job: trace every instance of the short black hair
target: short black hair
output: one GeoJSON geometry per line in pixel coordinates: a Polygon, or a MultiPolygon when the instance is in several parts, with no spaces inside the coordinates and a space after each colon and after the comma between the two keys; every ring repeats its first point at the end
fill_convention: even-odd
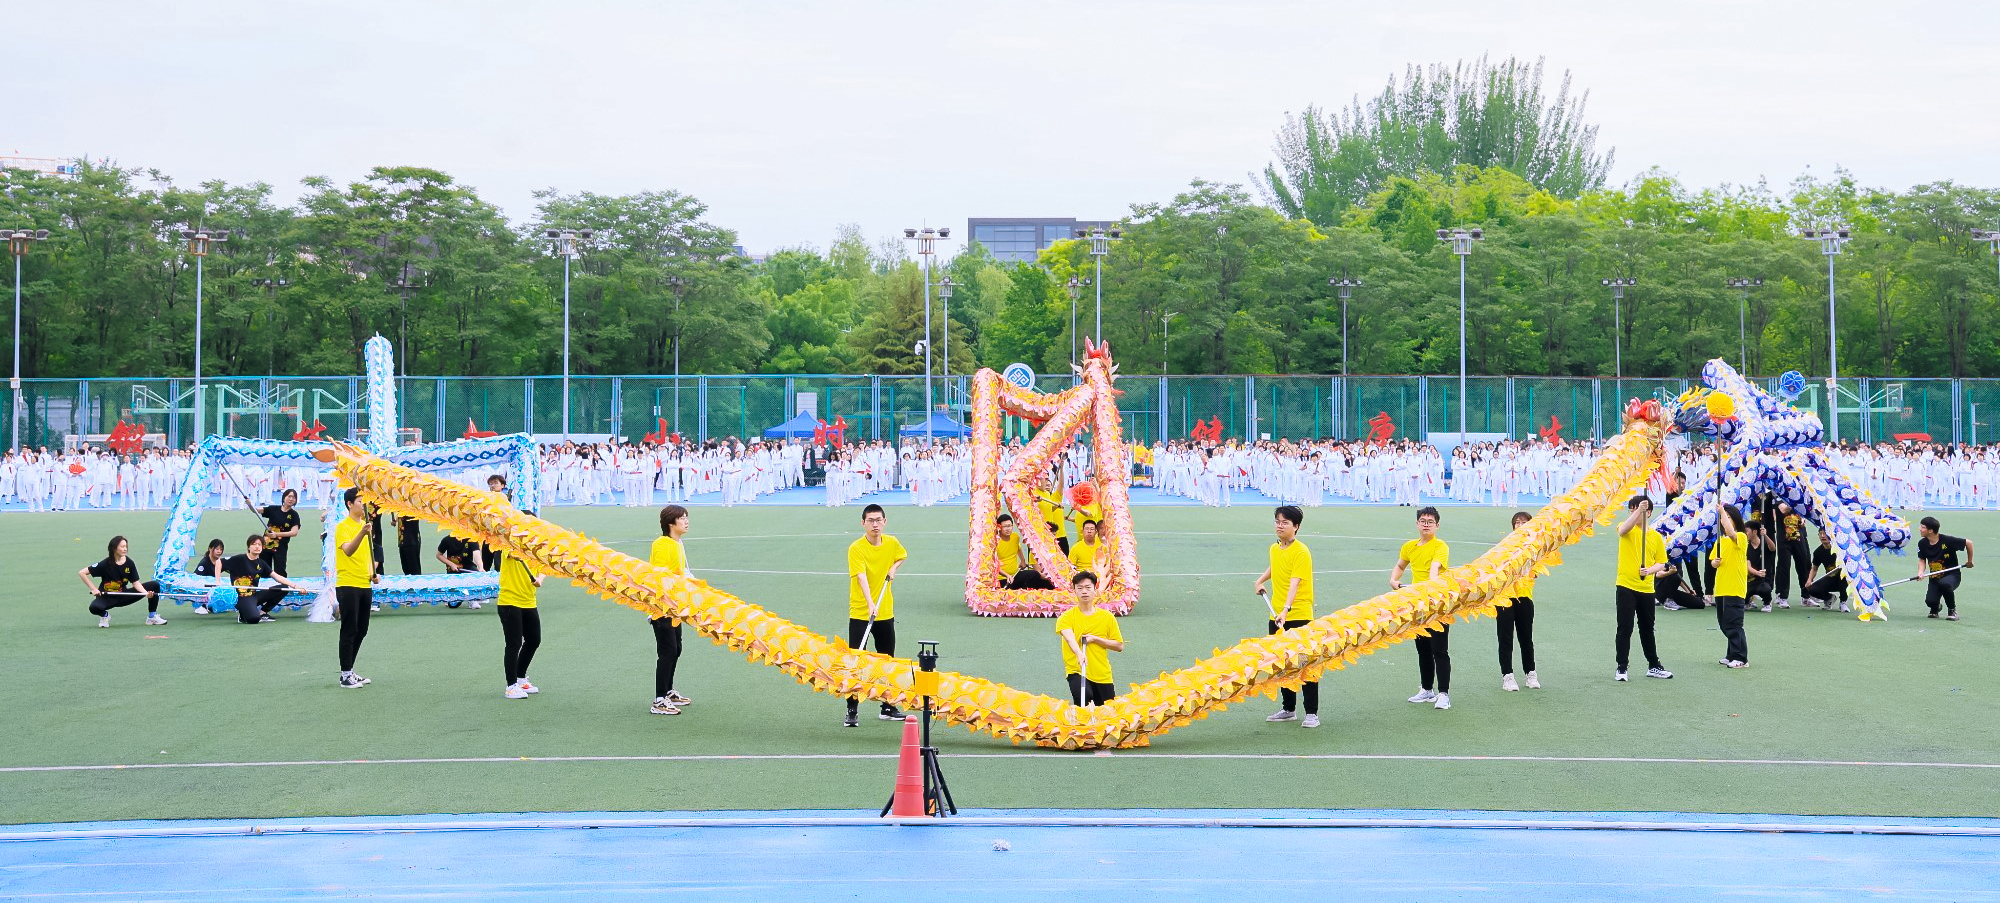
{"type": "Polygon", "coordinates": [[[1014,522],[1010,514],[1001,513],[996,519],[994,524],[998,525],[1014,522]]]}
{"type": "Polygon", "coordinates": [[[662,537],[671,535],[671,526],[676,520],[689,515],[689,511],[681,505],[667,505],[660,512],[660,526],[662,537]]]}
{"type": "Polygon", "coordinates": [[[1087,581],[1091,583],[1095,588],[1099,583],[1098,577],[1094,572],[1087,570],[1078,570],[1073,576],[1071,582],[1072,587],[1087,581]]]}
{"type": "Polygon", "coordinates": [[[1512,517],[1510,522],[1514,524],[1530,521],[1533,519],[1533,513],[1526,511],[1517,511],[1512,517]]]}
{"type": "Polygon", "coordinates": [[[1284,519],[1295,527],[1302,525],[1303,519],[1303,512],[1298,506],[1290,505],[1281,505],[1274,508],[1274,517],[1284,519]]]}
{"type": "Polygon", "coordinates": [[[1440,524],[1442,519],[1439,510],[1433,506],[1426,506],[1417,510],[1415,514],[1416,519],[1421,519],[1428,515],[1440,524]]]}
{"type": "Polygon", "coordinates": [[[1083,526],[1095,527],[1101,530],[1102,528],[1102,522],[1097,519],[1087,519],[1083,522],[1083,526]]]}
{"type": "Polygon", "coordinates": [[[1627,510],[1636,510],[1642,503],[1651,501],[1649,497],[1643,493],[1634,496],[1627,501],[1627,510]]]}
{"type": "Polygon", "coordinates": [[[1941,531],[1941,523],[1935,516],[1926,516],[1920,520],[1920,526],[1931,531],[1936,532],[1941,531]]]}
{"type": "Polygon", "coordinates": [[[245,540],[246,550],[251,543],[263,544],[264,540],[264,536],[261,534],[251,534],[245,540]]]}
{"type": "Polygon", "coordinates": [[[861,517],[864,522],[870,514],[882,514],[886,520],[886,513],[884,508],[878,504],[872,503],[864,507],[861,517]]]}
{"type": "Polygon", "coordinates": [[[351,487],[343,493],[343,504],[347,505],[351,505],[361,496],[358,487],[351,487]]]}

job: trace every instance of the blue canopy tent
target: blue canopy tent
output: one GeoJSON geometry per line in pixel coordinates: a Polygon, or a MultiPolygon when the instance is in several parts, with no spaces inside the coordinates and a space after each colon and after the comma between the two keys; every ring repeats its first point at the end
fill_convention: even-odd
{"type": "Polygon", "coordinates": [[[763,437],[769,439],[792,438],[810,438],[819,425],[817,419],[806,413],[802,412],[790,420],[763,432],[763,437]]]}
{"type": "Polygon", "coordinates": [[[950,438],[961,439],[970,437],[971,431],[969,427],[953,419],[948,413],[934,412],[929,415],[928,421],[920,421],[916,424],[905,426],[899,431],[902,437],[919,437],[930,435],[939,438],[950,438]]]}

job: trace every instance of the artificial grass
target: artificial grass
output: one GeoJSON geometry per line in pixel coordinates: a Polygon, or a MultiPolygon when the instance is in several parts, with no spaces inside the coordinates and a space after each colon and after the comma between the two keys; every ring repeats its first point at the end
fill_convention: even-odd
{"type": "MultiPolygon", "coordinates": [[[[1403,703],[1417,683],[1413,650],[1401,645],[1328,677],[1322,688],[1322,729],[1262,722],[1274,704],[1237,706],[1136,749],[1103,754],[1036,751],[940,724],[936,733],[959,804],[983,807],[1354,807],[1976,815],[2000,811],[2000,784],[1987,769],[1802,765],[1799,760],[2000,764],[2000,670],[1991,665],[1992,618],[1979,570],[1968,575],[1957,623],[1925,619],[1917,584],[1891,589],[1892,620],[1872,625],[1803,608],[1748,616],[1752,668],[1721,669],[1722,642],[1710,611],[1659,612],[1661,653],[1675,680],[1646,680],[1637,647],[1632,683],[1612,683],[1611,530],[1580,543],[1536,590],[1539,691],[1501,692],[1490,618],[1453,625],[1453,710],[1403,703]],[[1778,764],[1163,757],[1229,754],[1754,759],[1778,764]]],[[[143,605],[116,610],[113,629],[96,630],[74,571],[99,557],[110,533],[125,533],[148,577],[162,521],[159,513],[0,514],[11,573],[0,614],[0,667],[10,699],[0,717],[0,766],[577,756],[882,755],[895,752],[897,726],[871,719],[844,730],[840,702],[690,636],[678,683],[697,702],[678,717],[649,716],[653,649],[644,617],[554,580],[542,591],[544,642],[531,671],[544,693],[523,702],[501,698],[500,631],[492,610],[386,609],[374,617],[358,669],[375,683],[357,692],[334,687],[336,628],[288,616],[255,627],[166,605],[167,627],[143,627],[143,605]]],[[[447,812],[868,807],[888,796],[891,760],[829,758],[627,762],[488,762],[0,773],[0,822],[447,812]]],[[[1136,509],[1145,594],[1123,626],[1129,651],[1113,657],[1120,685],[1151,678],[1263,630],[1264,603],[1248,591],[1270,541],[1268,507],[1136,509]]],[[[718,586],[825,633],[845,628],[844,548],[858,532],[859,508],[696,508],[688,550],[695,570],[718,586]]],[[[911,655],[919,638],[940,640],[943,667],[1053,694],[1063,692],[1051,621],[975,618],[961,602],[965,508],[891,508],[889,527],[913,553],[897,585],[899,653],[911,655]]],[[[1385,590],[1388,567],[1414,516],[1408,507],[1311,509],[1302,536],[1315,552],[1320,614],[1385,590]]],[[[550,518],[640,556],[658,531],[653,510],[555,508],[550,518]]],[[[1505,509],[1447,509],[1442,532],[1463,564],[1506,530],[1505,509]]],[[[234,538],[254,526],[246,513],[212,512],[200,534],[234,538]]],[[[1945,513],[1947,531],[1979,540],[2000,514],[1945,513]]],[[[1892,578],[1915,569],[1911,558],[1878,559],[1892,578]]],[[[308,571],[317,557],[301,548],[293,568],[308,571]]]]}

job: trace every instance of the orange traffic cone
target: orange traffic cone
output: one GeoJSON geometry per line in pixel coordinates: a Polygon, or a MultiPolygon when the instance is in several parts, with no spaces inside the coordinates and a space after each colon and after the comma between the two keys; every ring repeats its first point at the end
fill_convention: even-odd
{"type": "Polygon", "coordinates": [[[898,762],[898,768],[890,815],[896,817],[926,817],[926,812],[922,754],[920,748],[918,718],[914,715],[907,715],[898,762]]]}

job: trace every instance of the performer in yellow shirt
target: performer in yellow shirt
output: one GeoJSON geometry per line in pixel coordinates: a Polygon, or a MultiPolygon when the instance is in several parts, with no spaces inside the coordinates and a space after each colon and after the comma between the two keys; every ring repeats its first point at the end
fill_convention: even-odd
{"type": "MultiPolygon", "coordinates": [[[[880,504],[869,504],[862,512],[864,536],[850,544],[847,555],[849,582],[849,617],[848,646],[859,650],[872,635],[875,651],[886,656],[894,656],[895,639],[892,582],[896,572],[907,558],[907,552],[897,538],[885,534],[886,513],[880,504]]],[[[858,727],[858,698],[846,699],[847,706],[844,727],[858,727]]],[[[879,715],[882,720],[903,721],[905,714],[891,704],[883,701],[879,715]]]]}
{"type": "Polygon", "coordinates": [[[1718,524],[1722,534],[1711,548],[1710,559],[1715,568],[1715,603],[1717,623],[1726,641],[1725,656],[1718,662],[1729,668],[1747,667],[1747,638],[1743,624],[1748,591],[1749,565],[1749,544],[1742,515],[1735,505],[1719,505],[1718,524]]]}
{"type": "Polygon", "coordinates": [[[1100,522],[1096,520],[1087,520],[1080,523],[1079,533],[1080,541],[1072,546],[1068,554],[1068,558],[1073,568],[1078,571],[1087,570],[1101,573],[1101,546],[1099,540],[1100,522]]]}
{"type": "Polygon", "coordinates": [[[1116,616],[1095,606],[1094,597],[1097,586],[1097,576],[1087,570],[1076,573],[1072,579],[1072,589],[1077,604],[1056,619],[1055,632],[1059,635],[1065,674],[1073,705],[1105,705],[1116,696],[1108,652],[1123,652],[1124,644],[1116,616]]]}
{"type": "Polygon", "coordinates": [[[1067,555],[1070,543],[1064,527],[1063,508],[1063,496],[1060,484],[1060,470],[1051,474],[1049,484],[1038,490],[1035,497],[1037,507],[1050,533],[1055,539],[1059,549],[1063,554],[1067,555]]]}
{"type": "Polygon", "coordinates": [[[1001,587],[1012,588],[1014,579],[1026,564],[1023,554],[1023,540],[1016,530],[1012,515],[1002,514],[996,518],[995,567],[1001,587]]]}
{"type": "MultiPolygon", "coordinates": [[[[1499,661],[1503,676],[1502,689],[1506,691],[1518,691],[1519,687],[1514,676],[1514,648],[1517,637],[1521,652],[1521,664],[1525,674],[1525,685],[1530,689],[1540,689],[1536,668],[1532,632],[1534,615],[1533,590],[1536,579],[1531,573],[1518,581],[1508,592],[1510,604],[1496,608],[1496,615],[1499,661]]],[[[1531,513],[1523,511],[1515,513],[1511,520],[1512,529],[1518,532],[1533,519],[1531,513]]]]}
{"type": "MultiPolygon", "coordinates": [[[[1419,537],[1403,544],[1389,580],[1392,591],[1434,579],[1449,565],[1449,546],[1436,535],[1442,517],[1436,507],[1426,506],[1415,512],[1419,537]],[[1406,585],[1402,579],[1406,572],[1413,578],[1406,585]]],[[[1413,703],[1432,703],[1437,710],[1450,709],[1449,688],[1451,667],[1448,642],[1449,624],[1437,627],[1431,635],[1417,637],[1415,641],[1420,671],[1421,691],[1408,700],[1413,703]]]]}
{"type": "Polygon", "coordinates": [[[359,688],[371,683],[368,678],[357,675],[353,670],[359,649],[367,634],[369,613],[373,607],[372,585],[379,580],[370,541],[370,524],[366,505],[361,500],[358,488],[348,488],[342,497],[348,514],[335,525],[336,565],[335,588],[336,612],[341,622],[339,639],[340,687],[359,688]]]}
{"type": "MultiPolygon", "coordinates": [[[[677,691],[675,682],[678,660],[683,650],[683,627],[678,621],[669,616],[650,620],[656,648],[655,697],[648,711],[660,715],[675,715],[693,700],[677,691]]],[[[681,505],[668,505],[660,511],[661,536],[654,541],[650,554],[650,563],[675,575],[685,577],[691,576],[686,560],[683,539],[690,528],[689,511],[681,505]]]]}
{"type": "Polygon", "coordinates": [[[1628,501],[1629,516],[1618,526],[1618,561],[1615,584],[1617,627],[1615,645],[1616,669],[1613,680],[1627,682],[1628,662],[1633,629],[1636,620],[1643,653],[1648,661],[1647,677],[1671,679],[1674,675],[1663,666],[1658,654],[1655,633],[1655,606],[1654,578],[1668,570],[1664,539],[1646,523],[1652,511],[1652,500],[1641,494],[1628,501]]]}
{"type": "MultiPolygon", "coordinates": [[[[536,593],[545,578],[535,572],[518,556],[496,552],[499,562],[497,613],[503,629],[504,644],[503,663],[507,681],[504,698],[523,699],[540,691],[529,679],[527,672],[542,639],[536,593]]],[[[532,517],[536,512],[529,510],[522,513],[532,517]]]]}
{"type": "MultiPolygon", "coordinates": [[[[1296,538],[1304,513],[1298,506],[1284,505],[1274,509],[1275,542],[1269,547],[1269,565],[1253,583],[1253,593],[1267,599],[1269,619],[1267,625],[1269,634],[1304,626],[1314,618],[1314,582],[1311,553],[1304,543],[1296,538]]],[[[1303,683],[1305,715],[1301,727],[1316,728],[1320,723],[1317,713],[1319,693],[1319,681],[1303,683]]],[[[1268,722],[1292,721],[1297,717],[1298,692],[1283,687],[1280,692],[1281,709],[1266,718],[1268,722]]]]}

